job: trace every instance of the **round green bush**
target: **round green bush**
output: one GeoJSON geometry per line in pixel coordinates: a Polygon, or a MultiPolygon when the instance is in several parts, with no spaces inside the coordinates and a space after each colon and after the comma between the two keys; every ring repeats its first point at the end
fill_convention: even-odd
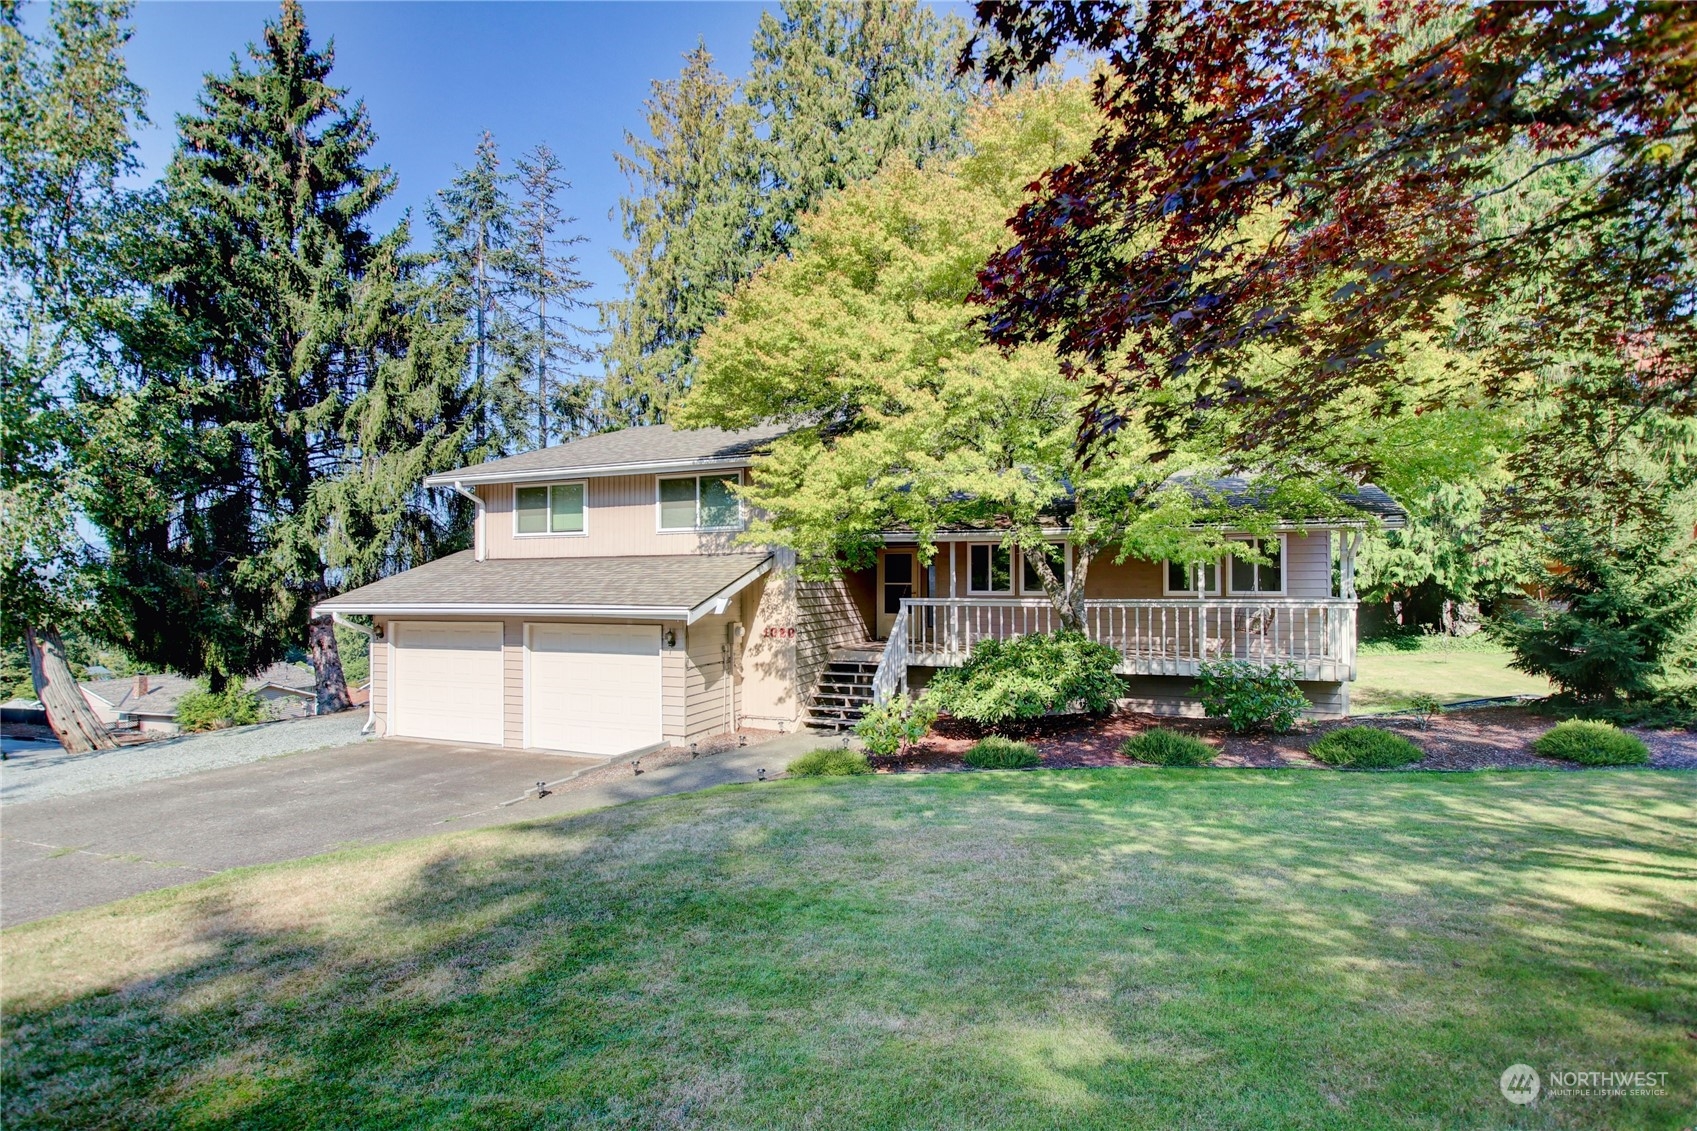
{"type": "Polygon", "coordinates": [[[798,777],[835,776],[847,776],[874,773],[865,753],[847,748],[821,748],[797,758],[787,766],[787,774],[798,777]]]}
{"type": "Polygon", "coordinates": [[[1317,760],[1332,766],[1365,769],[1383,769],[1394,768],[1417,762],[1424,756],[1420,748],[1402,736],[1379,728],[1364,726],[1352,726],[1329,732],[1313,743],[1307,752],[1317,760]]]}
{"type": "Polygon", "coordinates": [[[1028,743],[1015,741],[999,736],[988,736],[976,744],[963,756],[967,764],[979,769],[1019,769],[1038,765],[1040,759],[1034,747],[1028,743]]]}
{"type": "Polygon", "coordinates": [[[1122,746],[1120,752],[1136,761],[1163,766],[1201,766],[1210,763],[1218,752],[1215,748],[1193,736],[1164,728],[1155,727],[1129,738],[1122,746]]]}
{"type": "Polygon", "coordinates": [[[1533,749],[1541,755],[1590,766],[1638,765],[1648,761],[1648,749],[1642,741],[1606,721],[1568,720],[1557,725],[1534,742],[1533,749]]]}

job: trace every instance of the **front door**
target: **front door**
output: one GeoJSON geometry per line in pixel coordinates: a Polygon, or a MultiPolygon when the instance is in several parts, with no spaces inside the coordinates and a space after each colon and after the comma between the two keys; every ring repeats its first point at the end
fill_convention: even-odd
{"type": "Polygon", "coordinates": [[[878,618],[878,635],[881,640],[887,638],[901,607],[901,600],[916,596],[916,556],[913,551],[893,550],[881,554],[880,565],[878,618]]]}

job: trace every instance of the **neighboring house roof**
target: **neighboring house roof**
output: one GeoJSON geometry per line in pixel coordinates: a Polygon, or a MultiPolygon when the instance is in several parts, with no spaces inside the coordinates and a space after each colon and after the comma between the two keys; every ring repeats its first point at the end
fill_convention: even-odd
{"type": "Polygon", "coordinates": [[[794,425],[772,425],[737,431],[715,429],[676,429],[668,425],[653,425],[607,432],[457,470],[430,475],[424,481],[427,486],[449,486],[456,482],[468,485],[534,479],[556,474],[595,475],[661,470],[709,470],[716,466],[732,467],[745,465],[774,439],[793,429],[794,425]]]}
{"type": "MultiPolygon", "coordinates": [[[[1352,491],[1335,496],[1343,508],[1378,518],[1386,528],[1400,528],[1406,523],[1407,512],[1387,493],[1375,485],[1365,484],[1352,491]]],[[[1262,509],[1262,500],[1255,490],[1251,480],[1242,476],[1223,476],[1196,481],[1197,485],[1209,492],[1218,492],[1232,505],[1262,509]]],[[[1346,514],[1341,513],[1331,518],[1347,518],[1346,514]]]]}
{"type": "MultiPolygon", "coordinates": [[[[135,676],[85,682],[80,685],[85,692],[97,697],[122,714],[167,718],[176,717],[178,701],[184,696],[201,688],[201,681],[169,673],[156,673],[147,675],[148,693],[139,697],[135,695],[135,676]]],[[[254,690],[267,686],[302,694],[315,694],[316,681],[312,668],[305,664],[278,662],[244,681],[244,687],[254,690]]]]}
{"type": "Polygon", "coordinates": [[[382,615],[425,614],[609,616],[693,621],[722,610],[729,598],[771,568],[772,556],[764,553],[475,560],[471,551],[459,552],[319,603],[314,611],[382,615]]]}

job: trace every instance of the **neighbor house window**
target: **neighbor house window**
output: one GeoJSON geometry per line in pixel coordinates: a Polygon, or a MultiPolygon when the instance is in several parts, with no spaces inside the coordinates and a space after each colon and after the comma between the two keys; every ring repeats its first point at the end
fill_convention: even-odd
{"type": "Polygon", "coordinates": [[[659,511],[659,528],[664,531],[735,529],[742,525],[741,503],[733,490],[740,480],[736,473],[660,479],[658,489],[659,511]]]}
{"type": "MultiPolygon", "coordinates": [[[[1022,587],[1025,594],[1044,595],[1042,583],[1032,562],[1038,551],[1030,550],[1022,552],[1022,587]]],[[[1048,559],[1051,571],[1058,582],[1065,584],[1065,555],[1061,546],[1050,544],[1043,551],[1048,559]]]]}
{"type": "Polygon", "coordinates": [[[969,567],[968,590],[972,593],[999,594],[1012,594],[1011,550],[1004,546],[992,544],[974,544],[969,547],[969,567]]]}
{"type": "Polygon", "coordinates": [[[1230,579],[1231,588],[1234,593],[1249,593],[1282,594],[1284,590],[1282,571],[1282,538],[1249,540],[1248,544],[1257,547],[1266,558],[1264,562],[1249,561],[1234,554],[1231,558],[1230,579]]]}
{"type": "Polygon", "coordinates": [[[1164,592],[1168,595],[1197,595],[1199,582],[1201,594],[1219,594],[1219,570],[1216,562],[1196,563],[1186,563],[1168,560],[1165,564],[1164,592]]]}
{"type": "Polygon", "coordinates": [[[517,488],[515,502],[515,529],[517,534],[580,534],[586,532],[586,488],[583,482],[517,488]]]}

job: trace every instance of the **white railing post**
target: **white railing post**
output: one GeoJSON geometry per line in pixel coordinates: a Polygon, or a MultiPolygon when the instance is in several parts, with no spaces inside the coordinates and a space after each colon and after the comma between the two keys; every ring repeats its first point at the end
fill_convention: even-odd
{"type": "Polygon", "coordinates": [[[873,679],[872,698],[874,705],[882,705],[906,688],[909,650],[908,644],[911,613],[909,599],[904,599],[900,610],[894,620],[873,679]]]}

